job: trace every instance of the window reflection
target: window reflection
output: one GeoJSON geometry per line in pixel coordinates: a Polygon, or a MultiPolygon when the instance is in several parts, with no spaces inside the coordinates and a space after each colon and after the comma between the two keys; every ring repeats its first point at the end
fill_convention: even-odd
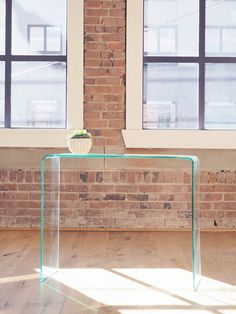
{"type": "Polygon", "coordinates": [[[176,54],[177,50],[177,28],[175,27],[164,27],[159,29],[159,49],[160,53],[172,54],[176,54]]]}
{"type": "Polygon", "coordinates": [[[236,75],[236,65],[230,57],[236,57],[236,0],[208,0],[204,1],[184,0],[144,0],[144,47],[143,122],[143,129],[195,129],[199,127],[209,129],[236,129],[236,75]],[[205,9],[206,21],[201,20],[201,24],[199,28],[199,4],[203,15],[205,9]],[[200,39],[198,29],[200,30],[200,39]]]}
{"type": "Polygon", "coordinates": [[[2,62],[0,62],[0,127],[3,127],[4,125],[4,117],[5,113],[4,106],[5,101],[4,100],[5,96],[4,89],[5,82],[4,78],[5,74],[4,63],[2,62]]]}
{"type": "Polygon", "coordinates": [[[223,44],[222,45],[222,49],[223,53],[236,53],[236,27],[234,28],[223,28],[222,31],[222,40],[223,44]]]}
{"type": "Polygon", "coordinates": [[[12,36],[12,50],[13,54],[21,54],[25,55],[30,54],[49,54],[65,55],[66,53],[66,0],[29,0],[13,0],[12,36]]]}
{"type": "Polygon", "coordinates": [[[5,52],[5,0],[0,0],[0,54],[4,54],[5,52]]]}
{"type": "Polygon", "coordinates": [[[145,90],[144,89],[145,98],[143,108],[143,129],[196,129],[198,125],[198,65],[191,63],[186,64],[182,63],[153,63],[151,64],[145,64],[144,80],[145,90]]]}
{"type": "Polygon", "coordinates": [[[220,1],[214,2],[210,1],[206,1],[206,56],[236,56],[236,1],[220,1]]]}
{"type": "Polygon", "coordinates": [[[207,27],[206,30],[205,37],[206,35],[206,50],[208,53],[209,54],[217,53],[218,54],[221,52],[222,48],[221,29],[218,27],[207,27]]]}
{"type": "Polygon", "coordinates": [[[66,73],[66,67],[65,63],[53,62],[13,62],[12,67],[12,126],[17,127],[56,128],[65,128],[66,124],[66,73]]]}
{"type": "Polygon", "coordinates": [[[162,56],[168,54],[180,56],[198,56],[199,28],[199,1],[197,0],[180,1],[176,0],[169,1],[165,0],[144,0],[144,54],[147,55],[162,56]]]}
{"type": "Polygon", "coordinates": [[[208,129],[236,129],[236,68],[236,64],[206,64],[206,92],[205,115],[205,127],[208,129]]]}
{"type": "Polygon", "coordinates": [[[236,53],[236,27],[210,27],[206,28],[206,51],[209,56],[212,55],[224,55],[222,54],[232,55],[236,53]]]}
{"type": "Polygon", "coordinates": [[[41,25],[28,25],[28,38],[29,52],[33,53],[50,54],[61,54],[62,52],[62,35],[61,28],[57,26],[41,25]]]}
{"type": "Polygon", "coordinates": [[[145,50],[149,52],[147,53],[150,55],[158,55],[162,54],[169,55],[175,55],[177,52],[177,28],[175,27],[154,27],[151,29],[146,28],[144,33],[145,41],[145,50]]]}

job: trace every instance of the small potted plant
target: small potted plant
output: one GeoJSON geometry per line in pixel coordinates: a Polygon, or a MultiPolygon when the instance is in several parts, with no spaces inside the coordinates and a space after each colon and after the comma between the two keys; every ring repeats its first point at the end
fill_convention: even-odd
{"type": "Polygon", "coordinates": [[[84,129],[77,129],[73,131],[73,133],[69,136],[68,141],[68,146],[71,153],[76,154],[87,154],[91,148],[92,144],[92,138],[91,134],[84,129]]]}

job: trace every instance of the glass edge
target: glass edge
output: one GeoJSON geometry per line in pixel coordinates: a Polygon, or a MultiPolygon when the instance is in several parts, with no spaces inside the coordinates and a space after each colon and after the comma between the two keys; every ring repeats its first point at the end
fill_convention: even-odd
{"type": "Polygon", "coordinates": [[[52,158],[86,158],[114,158],[119,158],[130,159],[134,158],[153,159],[174,159],[189,160],[194,162],[198,161],[198,157],[197,156],[189,155],[158,155],[138,154],[77,154],[65,153],[61,153],[59,154],[48,154],[42,157],[42,160],[44,160],[52,158]]]}
{"type": "Polygon", "coordinates": [[[44,171],[45,167],[44,162],[45,164],[45,160],[44,157],[41,161],[41,203],[40,222],[40,282],[42,282],[46,279],[43,276],[43,247],[44,229],[44,171]]]}
{"type": "MultiPolygon", "coordinates": [[[[200,170],[199,165],[200,167],[200,162],[198,158],[196,157],[196,158],[192,159],[192,183],[192,212],[192,268],[193,284],[193,288],[194,292],[196,292],[199,286],[201,279],[201,270],[198,274],[197,271],[197,267],[196,263],[198,263],[199,262],[195,260],[197,256],[197,252],[195,250],[196,246],[195,245],[195,241],[197,240],[195,237],[196,228],[195,227],[195,200],[196,202],[195,195],[195,187],[196,189],[195,183],[199,185],[200,183],[200,170]],[[195,172],[197,172],[197,183],[195,177],[195,176],[195,172]]],[[[200,233],[200,230],[200,220],[198,223],[197,230],[198,228],[200,233]]],[[[199,190],[197,193],[198,203],[199,201],[199,190]]],[[[201,269],[201,260],[199,260],[200,266],[199,264],[199,269],[201,269]]],[[[200,207],[198,210],[200,211],[200,207]]],[[[199,242],[200,240],[200,238],[199,238],[199,242]]]]}

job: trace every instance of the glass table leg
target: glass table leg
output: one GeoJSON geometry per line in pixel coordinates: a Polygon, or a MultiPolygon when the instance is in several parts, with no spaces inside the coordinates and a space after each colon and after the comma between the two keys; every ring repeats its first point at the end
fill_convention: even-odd
{"type": "Polygon", "coordinates": [[[44,281],[53,275],[58,270],[59,264],[59,225],[60,203],[60,158],[58,157],[48,158],[50,159],[45,158],[42,160],[41,175],[41,222],[40,245],[40,279],[42,283],[44,281]]]}
{"type": "Polygon", "coordinates": [[[201,266],[200,243],[200,202],[199,198],[200,176],[200,164],[198,158],[193,157],[192,162],[192,261],[193,283],[193,287],[194,291],[196,291],[199,285],[201,276],[201,266]]]}

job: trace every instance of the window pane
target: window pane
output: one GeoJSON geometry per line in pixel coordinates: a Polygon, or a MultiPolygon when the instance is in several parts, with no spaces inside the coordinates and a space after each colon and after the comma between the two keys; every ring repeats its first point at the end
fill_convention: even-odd
{"type": "Polygon", "coordinates": [[[13,0],[13,17],[12,34],[13,32],[12,48],[13,54],[58,54],[66,55],[66,0],[23,0],[13,0]],[[60,49],[51,50],[50,44],[53,40],[55,48],[55,41],[58,48],[58,33],[60,33],[60,49]],[[47,50],[47,42],[49,39],[49,50],[47,50]],[[48,34],[47,27],[51,27],[48,34]],[[34,27],[33,34],[32,33],[32,27],[34,27]]]}
{"type": "Polygon", "coordinates": [[[206,50],[209,54],[216,53],[220,53],[221,51],[221,32],[220,28],[212,28],[212,27],[206,29],[206,50]]]}
{"type": "Polygon", "coordinates": [[[236,17],[236,1],[216,1],[206,0],[206,28],[214,28],[219,30],[219,33],[206,31],[206,55],[215,56],[236,56],[236,17]]]}
{"type": "Polygon", "coordinates": [[[66,128],[66,67],[65,63],[55,62],[12,62],[12,96],[11,100],[12,104],[12,127],[49,128],[66,128]]]}
{"type": "Polygon", "coordinates": [[[47,27],[47,51],[51,51],[60,52],[61,50],[61,29],[58,27],[47,27]]]}
{"type": "Polygon", "coordinates": [[[143,117],[143,129],[198,129],[198,65],[191,63],[175,63],[171,64],[163,63],[148,63],[144,65],[144,94],[143,117]]]}
{"type": "Polygon", "coordinates": [[[223,48],[222,46],[223,53],[235,54],[236,52],[236,27],[234,28],[225,28],[222,30],[222,34],[223,48]]]}
{"type": "Polygon", "coordinates": [[[205,94],[206,98],[205,109],[205,129],[236,129],[236,64],[227,64],[206,64],[206,90],[205,94]]]}
{"type": "Polygon", "coordinates": [[[5,68],[4,62],[0,62],[0,127],[3,127],[4,125],[4,117],[5,113],[4,106],[5,101],[4,100],[5,96],[4,91],[4,81],[5,71],[4,66],[5,68]]]}
{"type": "Polygon", "coordinates": [[[174,0],[170,1],[164,0],[144,0],[144,53],[147,55],[161,56],[170,54],[178,56],[198,56],[199,28],[199,0],[174,0]],[[163,30],[164,28],[165,39],[163,35],[163,30]]]}
{"type": "Polygon", "coordinates": [[[4,54],[5,52],[5,0],[0,0],[0,54],[4,54]]]}
{"type": "Polygon", "coordinates": [[[32,52],[39,53],[44,51],[44,27],[38,26],[29,25],[29,30],[28,28],[29,36],[29,48],[30,52],[32,52]]]}
{"type": "Polygon", "coordinates": [[[177,39],[176,32],[176,28],[172,28],[171,27],[167,28],[160,28],[159,33],[159,43],[160,53],[167,54],[176,54],[177,50],[176,49],[176,37],[177,39]]]}

